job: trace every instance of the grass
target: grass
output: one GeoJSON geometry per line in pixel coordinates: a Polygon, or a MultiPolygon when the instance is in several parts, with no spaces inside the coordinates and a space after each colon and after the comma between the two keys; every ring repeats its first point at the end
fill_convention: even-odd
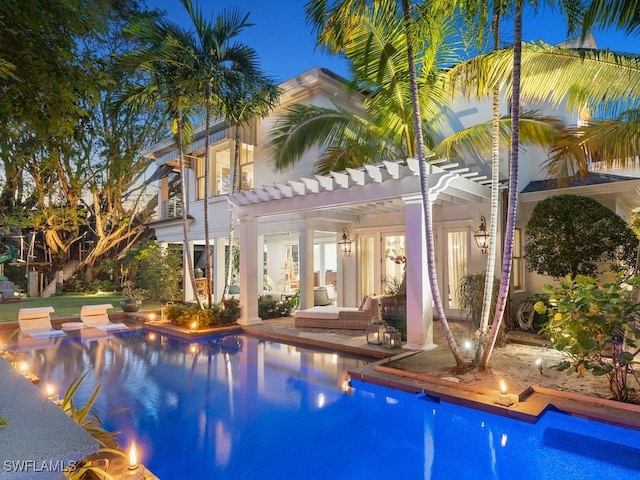
{"type": "MultiPolygon", "coordinates": [[[[0,322],[13,322],[17,321],[19,308],[27,308],[51,306],[56,311],[50,316],[53,318],[79,316],[82,305],[111,304],[115,307],[112,311],[120,311],[119,303],[124,297],[120,294],[69,294],[71,295],[55,296],[45,298],[41,297],[23,297],[20,302],[10,303],[0,303],[0,322]]],[[[159,309],[162,305],[152,302],[143,302],[141,309],[145,310],[150,309],[159,309]]]]}

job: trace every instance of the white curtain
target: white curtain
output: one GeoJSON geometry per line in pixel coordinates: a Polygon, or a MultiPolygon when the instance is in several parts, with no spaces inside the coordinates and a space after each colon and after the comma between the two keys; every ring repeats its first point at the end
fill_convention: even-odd
{"type": "Polygon", "coordinates": [[[448,232],[448,280],[449,308],[456,309],[460,309],[459,292],[459,286],[462,279],[467,273],[467,232],[448,232]]]}
{"type": "Polygon", "coordinates": [[[360,272],[360,297],[363,297],[372,293],[376,292],[375,258],[375,240],[373,236],[360,236],[358,239],[358,245],[360,272]]]}

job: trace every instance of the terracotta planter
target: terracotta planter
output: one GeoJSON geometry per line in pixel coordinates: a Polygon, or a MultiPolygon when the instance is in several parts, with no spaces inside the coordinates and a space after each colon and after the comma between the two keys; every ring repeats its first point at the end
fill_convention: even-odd
{"type": "Polygon", "coordinates": [[[128,298],[127,299],[123,299],[120,303],[121,309],[125,312],[136,312],[140,309],[142,302],[142,301],[138,299],[128,298]]]}

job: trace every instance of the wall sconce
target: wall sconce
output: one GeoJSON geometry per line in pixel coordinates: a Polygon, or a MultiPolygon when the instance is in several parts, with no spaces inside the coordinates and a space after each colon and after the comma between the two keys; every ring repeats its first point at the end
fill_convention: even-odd
{"type": "Polygon", "coordinates": [[[489,234],[486,229],[486,221],[484,216],[481,216],[481,224],[478,231],[474,232],[474,238],[477,245],[481,250],[483,254],[487,253],[489,246],[489,234]]]}
{"type": "Polygon", "coordinates": [[[349,239],[347,230],[343,228],[343,234],[341,239],[338,243],[338,247],[341,253],[345,256],[349,256],[351,252],[352,245],[352,241],[349,239]]]}

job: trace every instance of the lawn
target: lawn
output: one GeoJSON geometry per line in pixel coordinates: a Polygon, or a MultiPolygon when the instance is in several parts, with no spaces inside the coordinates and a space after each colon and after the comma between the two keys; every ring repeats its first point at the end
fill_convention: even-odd
{"type": "MultiPolygon", "coordinates": [[[[17,321],[19,308],[26,308],[50,306],[54,308],[55,312],[51,316],[51,318],[76,316],[80,314],[80,310],[83,305],[110,304],[114,306],[113,312],[121,311],[119,303],[124,298],[121,294],[116,295],[110,294],[70,294],[72,295],[54,296],[45,298],[41,297],[23,297],[20,302],[10,303],[0,303],[0,322],[17,321]]],[[[161,305],[159,303],[147,302],[143,302],[142,309],[159,309],[161,305]]]]}

